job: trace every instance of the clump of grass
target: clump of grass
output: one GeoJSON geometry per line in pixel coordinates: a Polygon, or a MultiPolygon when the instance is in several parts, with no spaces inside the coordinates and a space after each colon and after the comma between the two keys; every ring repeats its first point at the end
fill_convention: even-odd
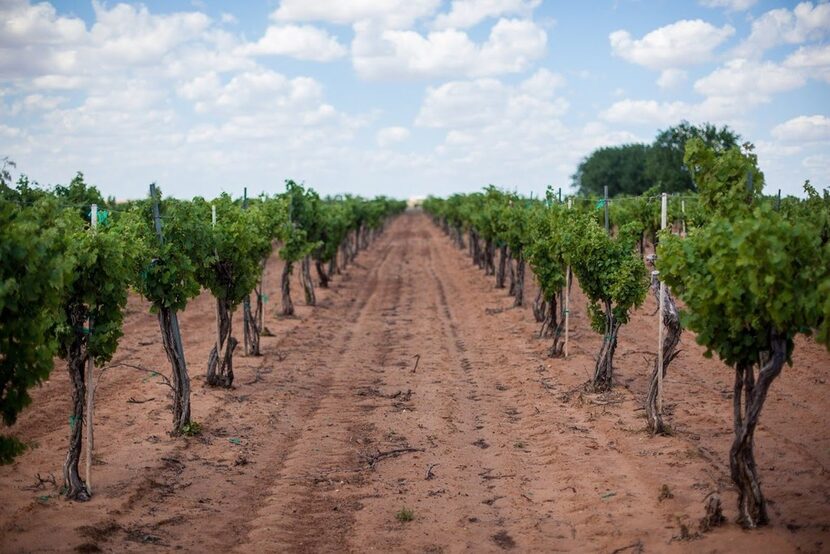
{"type": "Polygon", "coordinates": [[[202,432],[202,426],[198,422],[192,421],[182,427],[181,434],[190,437],[200,435],[202,432]]]}
{"type": "Polygon", "coordinates": [[[400,522],[408,522],[414,520],[414,511],[408,508],[404,507],[395,514],[395,518],[400,522]]]}

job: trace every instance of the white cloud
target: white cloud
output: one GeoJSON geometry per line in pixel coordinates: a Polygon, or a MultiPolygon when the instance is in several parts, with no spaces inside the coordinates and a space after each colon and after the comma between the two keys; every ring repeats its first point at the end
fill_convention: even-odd
{"type": "MultiPolygon", "coordinates": [[[[395,193],[473,189],[489,182],[511,187],[565,186],[579,159],[596,147],[652,139],[654,126],[672,125],[683,119],[731,124],[739,116],[756,125],[745,132],[767,136],[764,170],[773,163],[780,182],[796,183],[830,173],[821,155],[827,148],[825,110],[809,95],[799,113],[810,114],[780,124],[772,135],[751,110],[813,77],[830,79],[830,48],[822,41],[823,31],[804,23],[799,33],[809,39],[781,62],[737,61],[726,63],[695,83],[701,100],[685,102],[627,99],[619,83],[606,83],[616,102],[595,121],[584,122],[597,110],[586,90],[601,80],[603,67],[574,72],[571,84],[552,70],[533,67],[547,54],[546,27],[529,19],[540,0],[472,0],[440,3],[436,0],[333,0],[276,2],[270,25],[260,36],[243,36],[241,12],[210,17],[187,5],[179,12],[112,1],[95,3],[89,24],[41,0],[0,0],[0,148],[41,182],[62,182],[80,168],[106,192],[122,197],[144,196],[151,180],[178,196],[213,195],[232,182],[268,187],[285,177],[304,179],[324,194],[352,187],[355,192],[373,194],[395,182],[395,193]],[[357,75],[370,79],[401,78],[444,79],[426,90],[413,120],[395,128],[408,109],[404,103],[393,112],[342,112],[336,100],[361,93],[373,85],[338,81],[339,75],[313,78],[298,64],[267,56],[291,56],[303,59],[340,59],[351,54],[357,75]],[[350,47],[334,38],[341,32],[311,21],[353,26],[355,40],[350,47]],[[373,144],[363,147],[367,129],[373,144]],[[570,108],[563,89],[577,108],[570,108]],[[430,150],[428,141],[440,137],[430,150]]],[[[677,42],[666,42],[668,61],[648,61],[653,34],[629,39],[629,55],[659,72],[663,86],[683,84],[687,67],[697,60],[677,42]]],[[[823,11],[811,6],[806,21],[823,11]]],[[[565,52],[573,46],[563,43],[556,51],[565,52]]],[[[704,48],[710,60],[718,50],[704,48]]]]}
{"type": "Polygon", "coordinates": [[[66,103],[67,99],[59,96],[51,96],[39,94],[30,94],[25,96],[21,102],[14,107],[15,110],[22,110],[28,112],[33,112],[50,111],[55,109],[62,104],[66,103]]]}
{"type": "Polygon", "coordinates": [[[278,9],[271,14],[271,18],[277,21],[319,21],[337,24],[352,24],[360,21],[369,20],[394,28],[407,28],[416,20],[433,14],[440,4],[439,0],[283,0],[278,9]]]}
{"type": "Polygon", "coordinates": [[[793,118],[773,128],[771,132],[772,136],[781,141],[801,143],[802,142],[811,142],[826,141],[830,140],[830,118],[823,115],[816,115],[808,116],[804,115],[793,118]]]}
{"type": "Polygon", "coordinates": [[[528,186],[541,190],[548,185],[568,189],[569,178],[580,158],[597,146],[636,141],[642,138],[625,131],[616,131],[599,122],[571,129],[561,121],[569,108],[568,103],[554,93],[563,83],[562,78],[546,70],[539,70],[529,78],[515,85],[507,84],[496,79],[477,79],[469,81],[453,81],[428,89],[415,122],[416,126],[442,129],[446,132],[444,140],[435,150],[429,165],[431,178],[441,182],[453,182],[456,186],[474,190],[487,183],[510,187],[520,186],[526,194],[528,186]]]}
{"type": "Polygon", "coordinates": [[[790,68],[794,68],[802,71],[805,76],[813,78],[820,78],[830,83],[830,45],[817,45],[813,46],[802,46],[786,58],[783,65],[790,68]]]}
{"type": "Polygon", "coordinates": [[[683,119],[724,123],[734,123],[759,105],[770,102],[775,94],[795,89],[805,84],[805,78],[799,71],[771,62],[758,62],[742,59],[734,59],[694,83],[694,90],[705,97],[699,102],[672,101],[662,102],[651,100],[623,99],[614,103],[600,114],[605,121],[622,124],[655,125],[659,126],[672,125],[683,119]]]}
{"type": "Polygon", "coordinates": [[[84,22],[79,19],[58,16],[54,7],[47,3],[43,3],[32,6],[21,0],[0,2],[0,78],[12,78],[17,76],[42,74],[52,68],[71,69],[74,49],[86,43],[88,39],[84,22]]]}
{"type": "Polygon", "coordinates": [[[345,56],[347,51],[335,38],[323,30],[309,25],[273,25],[268,27],[263,37],[256,42],[248,44],[240,48],[240,52],[244,55],[285,55],[299,59],[326,62],[345,56]]]}
{"type": "Polygon", "coordinates": [[[477,127],[496,120],[504,113],[508,95],[508,88],[496,79],[481,79],[474,81],[453,81],[434,88],[429,87],[415,122],[417,126],[440,128],[477,127]]]}
{"type": "Polygon", "coordinates": [[[752,29],[750,35],[736,48],[735,55],[741,57],[760,57],[765,50],[780,44],[800,44],[810,40],[819,40],[830,35],[830,3],[823,2],[814,5],[810,2],[801,2],[792,10],[785,8],[780,8],[768,11],[752,23],[752,29]]]}
{"type": "Polygon", "coordinates": [[[635,64],[658,70],[683,67],[709,61],[714,50],[735,33],[735,29],[728,25],[719,28],[701,20],[681,20],[650,32],[640,39],[633,39],[628,31],[622,30],[612,32],[609,36],[613,54],[635,64]]]}
{"type": "Polygon", "coordinates": [[[450,28],[461,29],[472,27],[488,18],[498,17],[504,15],[517,15],[523,17],[527,17],[541,4],[541,0],[452,0],[450,12],[439,14],[435,19],[432,26],[437,29],[446,29],[450,28]]]}
{"type": "Polygon", "coordinates": [[[793,53],[788,56],[784,63],[784,66],[800,68],[813,68],[830,66],[830,44],[828,45],[820,45],[805,47],[800,47],[793,53]]]}
{"type": "Polygon", "coordinates": [[[657,81],[658,86],[663,89],[669,89],[676,88],[687,80],[688,76],[686,71],[678,69],[664,69],[661,73],[657,81]]]}
{"type": "Polygon", "coordinates": [[[397,126],[392,127],[386,127],[379,130],[376,137],[377,144],[381,148],[386,148],[392,145],[405,141],[411,134],[408,128],[397,126]]]}
{"type": "Polygon", "coordinates": [[[679,101],[671,102],[660,102],[653,100],[640,100],[624,99],[614,103],[600,114],[603,119],[613,123],[636,124],[651,124],[660,126],[675,123],[681,120],[690,118],[691,107],[688,103],[679,101]]]}
{"type": "Polygon", "coordinates": [[[431,32],[424,36],[414,31],[397,31],[380,29],[374,25],[363,23],[355,25],[356,35],[352,44],[353,62],[354,68],[361,77],[368,79],[376,79],[402,77],[407,78],[417,78],[447,76],[490,76],[523,71],[544,54],[547,38],[545,31],[529,20],[501,19],[494,25],[486,42],[479,44],[474,43],[466,33],[453,29],[431,32]]]}
{"type": "Polygon", "coordinates": [[[4,48],[29,47],[37,45],[72,44],[79,44],[84,42],[86,38],[86,27],[82,19],[58,16],[54,7],[50,4],[45,2],[34,5],[22,0],[5,0],[0,6],[0,12],[3,16],[0,22],[0,43],[4,48]]]}
{"type": "Polygon", "coordinates": [[[694,87],[697,92],[710,97],[742,97],[748,103],[756,104],[768,101],[772,95],[800,87],[805,83],[805,78],[798,72],[790,68],[770,62],[758,62],[742,59],[733,59],[707,76],[696,81],[694,87]]]}
{"type": "Polygon", "coordinates": [[[197,111],[214,113],[218,110],[233,113],[256,113],[261,112],[263,116],[278,112],[296,115],[304,110],[314,110],[319,108],[323,97],[322,85],[317,81],[308,77],[289,78],[274,71],[261,69],[254,71],[237,74],[224,85],[220,84],[215,74],[208,74],[183,86],[180,90],[183,96],[195,102],[197,111]]]}
{"type": "Polygon", "coordinates": [[[17,0],[0,4],[0,78],[45,77],[43,86],[58,88],[78,88],[78,78],[97,78],[104,70],[115,69],[128,70],[163,66],[172,52],[200,40],[207,41],[211,38],[208,32],[211,22],[206,15],[196,12],[186,12],[157,15],[151,14],[146,6],[139,5],[117,4],[110,8],[98,1],[93,1],[95,21],[89,30],[81,19],[58,16],[54,9],[47,3],[33,5],[17,0]]]}
{"type": "Polygon", "coordinates": [[[520,90],[533,96],[540,98],[546,98],[553,97],[556,91],[567,83],[562,75],[554,73],[544,68],[537,71],[530,77],[523,81],[520,85],[520,90]]]}
{"type": "Polygon", "coordinates": [[[654,100],[644,100],[624,99],[614,103],[600,114],[601,119],[609,122],[628,125],[641,125],[662,127],[677,124],[680,120],[699,121],[708,121],[720,124],[729,124],[735,127],[743,127],[741,118],[751,109],[752,105],[740,97],[718,96],[711,96],[697,103],[678,101],[661,102],[654,100]]]}
{"type": "Polygon", "coordinates": [[[34,88],[39,89],[64,90],[69,90],[81,88],[87,81],[86,79],[76,76],[59,75],[51,74],[37,77],[32,80],[32,84],[34,88]]]}
{"type": "Polygon", "coordinates": [[[22,133],[20,129],[8,126],[0,123],[0,137],[13,139],[19,137],[22,133]]]}
{"type": "Polygon", "coordinates": [[[62,180],[81,168],[97,183],[109,183],[108,190],[123,198],[145,195],[145,182],[170,180],[212,184],[210,191],[178,186],[177,195],[217,193],[228,175],[238,172],[240,180],[261,180],[262,172],[287,176],[286,171],[305,178],[330,172],[331,160],[349,158],[342,150],[366,122],[365,116],[344,114],[326,101],[322,84],[302,75],[287,76],[262,67],[245,47],[303,57],[313,49],[317,58],[346,54],[307,30],[308,26],[282,25],[300,32],[281,36],[265,35],[261,43],[246,44],[239,35],[222,30],[222,23],[197,12],[157,14],[142,5],[93,3],[94,18],[89,27],[78,19],[60,16],[48,3],[32,5],[20,0],[0,0],[0,84],[3,88],[2,111],[24,120],[26,124],[0,127],[0,151],[6,152],[25,168],[37,168],[41,181],[62,180]]]}
{"type": "Polygon", "coordinates": [[[165,15],[152,15],[146,6],[132,6],[125,4],[117,4],[110,9],[96,0],[93,4],[97,21],[90,30],[90,39],[95,45],[93,57],[98,63],[111,64],[116,66],[157,64],[175,47],[201,36],[207,29],[210,24],[210,19],[200,12],[176,13],[165,15]]]}
{"type": "Polygon", "coordinates": [[[496,128],[502,129],[512,125],[528,128],[562,128],[558,119],[568,111],[568,103],[563,99],[554,96],[552,87],[539,85],[558,81],[555,75],[543,69],[517,85],[507,85],[496,79],[479,79],[471,81],[452,81],[437,87],[428,88],[420,110],[415,121],[415,126],[448,129],[447,143],[464,144],[471,135],[496,128]]]}
{"type": "Polygon", "coordinates": [[[715,8],[725,8],[727,11],[732,12],[746,11],[757,3],[757,0],[700,0],[700,4],[706,7],[715,8]]]}
{"type": "Polygon", "coordinates": [[[817,154],[805,157],[802,161],[802,165],[806,168],[813,170],[820,170],[825,176],[830,175],[830,156],[823,154],[817,154]]]}

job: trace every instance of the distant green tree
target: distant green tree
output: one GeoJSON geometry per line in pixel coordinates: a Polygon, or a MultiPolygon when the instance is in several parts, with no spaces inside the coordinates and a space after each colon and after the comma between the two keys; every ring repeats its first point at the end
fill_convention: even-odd
{"type": "Polygon", "coordinates": [[[650,184],[658,186],[662,192],[678,192],[697,189],[687,166],[683,163],[686,144],[691,138],[698,138],[709,148],[717,152],[724,152],[739,145],[741,136],[726,126],[720,128],[709,123],[704,123],[699,126],[693,125],[684,120],[679,124],[659,132],[653,143],[647,152],[645,160],[645,177],[650,184]]]}
{"type": "Polygon", "coordinates": [[[650,187],[652,183],[646,175],[646,161],[650,147],[644,144],[628,144],[626,145],[600,148],[594,151],[579,164],[576,172],[572,177],[572,183],[581,195],[602,195],[604,191],[604,186],[608,186],[608,196],[615,196],[620,194],[639,195],[650,187]]]}

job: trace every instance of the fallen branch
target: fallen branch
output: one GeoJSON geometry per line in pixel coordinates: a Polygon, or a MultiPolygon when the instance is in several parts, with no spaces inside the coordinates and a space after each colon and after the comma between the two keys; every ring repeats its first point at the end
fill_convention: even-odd
{"type": "Polygon", "coordinates": [[[41,477],[40,473],[36,473],[36,482],[32,485],[23,487],[24,490],[39,490],[43,488],[47,484],[51,484],[54,489],[58,488],[54,474],[50,473],[46,478],[41,477]]]}
{"type": "Polygon", "coordinates": [[[100,371],[95,383],[95,390],[98,387],[105,371],[118,367],[124,367],[147,373],[152,377],[156,377],[157,376],[161,378],[163,383],[171,389],[175,394],[175,389],[169,378],[160,372],[140,366],[123,362],[120,362],[103,367],[100,371]]]}
{"type": "MultiPolygon", "coordinates": [[[[246,385],[252,385],[257,383],[261,381],[262,379],[261,375],[262,373],[262,368],[261,367],[256,370],[254,378],[250,381],[243,384],[246,385]]],[[[265,372],[267,373],[271,371],[270,370],[265,372]]]]}
{"type": "Polygon", "coordinates": [[[141,404],[153,401],[156,398],[152,397],[147,399],[142,400],[138,400],[133,397],[130,397],[127,401],[127,403],[136,404],[141,404]]]}
{"type": "Polygon", "coordinates": [[[609,405],[619,404],[623,403],[626,399],[618,399],[616,400],[598,401],[594,400],[590,400],[590,403],[596,405],[602,406],[609,405]]]}
{"type": "Polygon", "coordinates": [[[433,469],[439,465],[438,463],[433,463],[435,464],[429,464],[426,471],[425,480],[430,480],[434,478],[433,469]]]}
{"type": "Polygon", "coordinates": [[[638,541],[629,545],[613,550],[611,554],[618,554],[625,551],[629,549],[634,549],[634,553],[641,554],[643,551],[643,545],[640,539],[638,541]]]}
{"type": "Polygon", "coordinates": [[[482,479],[487,480],[493,480],[505,478],[511,478],[516,476],[516,474],[508,474],[506,475],[481,475],[482,479]]]}
{"type": "Polygon", "coordinates": [[[405,453],[420,452],[424,452],[424,449],[420,448],[405,447],[382,452],[379,450],[374,454],[368,455],[364,454],[363,458],[370,469],[374,469],[378,462],[386,458],[397,457],[405,453]]]}
{"type": "Polygon", "coordinates": [[[420,358],[420,354],[417,354],[414,356],[415,360],[415,364],[412,370],[412,373],[415,373],[417,369],[420,358]]]}

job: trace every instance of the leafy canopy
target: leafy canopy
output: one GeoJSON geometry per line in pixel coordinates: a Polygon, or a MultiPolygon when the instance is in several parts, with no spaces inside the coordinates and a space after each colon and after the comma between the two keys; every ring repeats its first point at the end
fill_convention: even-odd
{"type": "Polygon", "coordinates": [[[136,203],[128,212],[121,214],[118,220],[118,232],[123,235],[130,245],[129,263],[131,267],[132,284],[139,293],[150,301],[155,313],[162,307],[176,312],[183,310],[189,300],[199,294],[200,286],[196,276],[200,265],[195,260],[203,260],[211,256],[210,220],[205,221],[204,213],[194,208],[194,203],[172,199],[161,200],[161,194],[158,190],[162,240],[160,243],[154,224],[151,199],[136,203]]]}
{"type": "MultiPolygon", "coordinates": [[[[7,426],[14,423],[20,411],[32,402],[27,390],[47,378],[53,367],[53,358],[57,349],[57,340],[51,331],[59,318],[65,287],[71,276],[72,263],[64,253],[66,249],[65,228],[69,225],[54,198],[43,198],[30,207],[25,207],[0,196],[0,316],[0,415],[7,426]]],[[[6,463],[23,448],[14,438],[0,436],[0,463],[6,463]]]]}
{"type": "Polygon", "coordinates": [[[822,241],[820,230],[821,214],[806,214],[802,217],[789,217],[775,210],[770,203],[759,202],[764,179],[750,148],[743,151],[736,147],[720,153],[695,138],[687,144],[686,162],[693,169],[702,205],[712,212],[712,218],[706,226],[693,230],[685,240],[667,233],[663,236],[658,251],[658,266],[661,276],[686,305],[683,315],[685,325],[697,333],[697,341],[707,348],[707,354],[716,353],[726,364],[749,366],[759,363],[760,353],[771,350],[771,335],[773,331],[786,338],[788,359],[791,354],[795,335],[816,328],[821,341],[828,342],[828,319],[827,292],[830,288],[830,249],[822,241]]]}

